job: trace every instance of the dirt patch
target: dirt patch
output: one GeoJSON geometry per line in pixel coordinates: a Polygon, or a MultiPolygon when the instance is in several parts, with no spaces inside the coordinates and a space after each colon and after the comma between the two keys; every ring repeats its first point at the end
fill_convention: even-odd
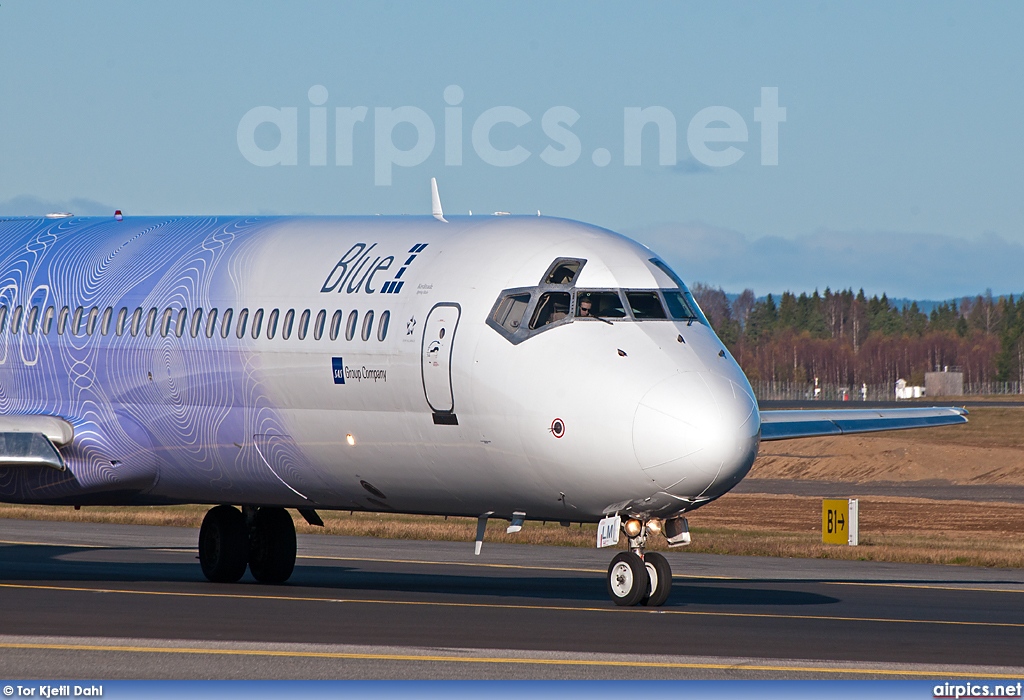
{"type": "Polygon", "coordinates": [[[764,443],[749,476],[756,479],[802,479],[849,482],[942,480],[954,484],[1003,484],[1024,485],[1024,408],[980,408],[972,410],[967,425],[884,433],[807,439],[764,443]]]}

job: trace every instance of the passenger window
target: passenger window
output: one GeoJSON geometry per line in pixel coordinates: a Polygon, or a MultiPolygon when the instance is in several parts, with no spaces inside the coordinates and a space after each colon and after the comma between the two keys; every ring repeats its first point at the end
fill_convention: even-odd
{"type": "Polygon", "coordinates": [[[82,335],[82,325],[84,314],[84,308],[79,305],[75,311],[72,321],[72,331],[74,335],[82,335]]]}
{"type": "Polygon", "coordinates": [[[340,331],[343,315],[341,310],[337,310],[333,316],[330,331],[330,340],[334,342],[338,338],[340,331]]]}
{"type": "Polygon", "coordinates": [[[530,293],[521,293],[507,296],[501,301],[493,316],[493,320],[509,332],[514,332],[519,328],[530,300],[530,293]]]}
{"type": "Polygon", "coordinates": [[[160,326],[160,333],[162,337],[166,337],[170,332],[173,321],[173,310],[167,307],[163,315],[160,326]]]}
{"type": "Polygon", "coordinates": [[[297,334],[299,340],[304,340],[307,334],[310,317],[310,312],[307,308],[302,314],[300,318],[297,334]]]}
{"type": "Polygon", "coordinates": [[[605,291],[603,292],[579,292],[577,299],[576,318],[623,318],[627,316],[618,293],[613,291],[605,291]]]}
{"type": "Polygon", "coordinates": [[[91,309],[88,316],[86,326],[86,333],[90,336],[94,334],[99,314],[99,308],[94,306],[91,309]]]}
{"type": "Polygon", "coordinates": [[[576,277],[581,267],[583,261],[579,260],[556,260],[553,264],[545,278],[545,284],[572,284],[576,277]]]}
{"type": "Polygon", "coordinates": [[[119,310],[115,325],[115,334],[119,337],[123,335],[126,327],[128,316],[128,312],[127,308],[123,307],[119,310]]]}
{"type": "Polygon", "coordinates": [[[141,307],[137,307],[132,316],[130,324],[130,332],[132,337],[136,337],[139,333],[141,329],[143,311],[141,307]]]}
{"type": "Polygon", "coordinates": [[[8,309],[6,305],[2,305],[4,306],[0,306],[0,332],[3,332],[6,323],[7,313],[8,309]]]}
{"type": "Polygon", "coordinates": [[[279,313],[278,309],[273,309],[268,316],[267,327],[267,339],[272,339],[276,336],[279,313]]]}
{"type": "Polygon", "coordinates": [[[14,310],[11,321],[11,333],[16,335],[19,331],[23,312],[23,307],[19,305],[14,310]]]}
{"type": "Polygon", "coordinates": [[[568,316],[571,300],[569,292],[549,292],[541,296],[530,323],[530,329],[536,329],[561,320],[568,316]]]}
{"type": "Polygon", "coordinates": [[[246,323],[249,319],[249,309],[242,309],[239,313],[239,325],[238,329],[234,330],[234,336],[240,340],[246,337],[246,323]]]}
{"type": "Polygon", "coordinates": [[[243,308],[239,313],[239,314],[236,332],[236,337],[241,340],[245,335],[249,312],[247,308],[243,308]]]}
{"type": "Polygon", "coordinates": [[[262,329],[262,324],[264,312],[261,307],[254,312],[251,328],[251,337],[257,340],[262,329]]]}
{"type": "Polygon", "coordinates": [[[221,323],[221,336],[224,340],[230,335],[233,315],[233,309],[229,307],[224,312],[221,323]]]}
{"type": "Polygon", "coordinates": [[[187,313],[185,309],[181,309],[178,313],[175,329],[175,334],[179,339],[183,335],[186,325],[187,318],[187,313]]]}
{"type": "Polygon", "coordinates": [[[42,323],[41,333],[48,336],[51,330],[56,308],[50,305],[45,311],[42,323]]]}
{"type": "Polygon", "coordinates": [[[294,321],[294,310],[290,309],[285,313],[282,325],[282,339],[286,340],[290,338],[291,333],[294,321]]]}
{"type": "Polygon", "coordinates": [[[690,307],[683,294],[677,291],[664,290],[663,294],[670,316],[674,319],[695,319],[696,315],[690,307]]]}
{"type": "Polygon", "coordinates": [[[361,337],[363,341],[367,341],[371,335],[374,316],[373,310],[370,310],[365,314],[361,332],[361,337]]]}
{"type": "Polygon", "coordinates": [[[377,333],[378,342],[379,341],[383,342],[385,340],[388,330],[390,318],[390,311],[386,310],[381,315],[377,333]]]}
{"type": "Polygon", "coordinates": [[[113,315],[113,311],[112,307],[107,307],[103,314],[100,324],[101,335],[105,336],[109,334],[111,320],[113,315]]]}
{"type": "Polygon", "coordinates": [[[214,308],[210,310],[207,319],[205,332],[206,338],[212,338],[216,330],[218,313],[218,309],[214,308]]]}
{"type": "Polygon", "coordinates": [[[358,312],[354,310],[349,313],[345,334],[346,340],[352,340],[355,334],[358,318],[358,312]]]}
{"type": "Polygon", "coordinates": [[[152,337],[156,329],[158,312],[158,308],[152,307],[148,313],[146,323],[146,333],[147,337],[152,337]]]}
{"type": "Polygon", "coordinates": [[[202,326],[202,308],[197,308],[193,313],[192,322],[190,328],[190,334],[192,338],[197,338],[202,326]]]}
{"type": "Polygon", "coordinates": [[[314,326],[313,335],[315,340],[319,340],[322,338],[326,317],[326,311],[321,309],[317,316],[314,326]]]}
{"type": "MultiPolygon", "coordinates": [[[[67,326],[68,317],[70,312],[68,306],[63,306],[58,316],[57,331],[58,335],[63,335],[67,326]]],[[[2,330],[2,323],[0,323],[0,330],[2,330]]],[[[5,311],[6,307],[4,307],[5,311]]]]}
{"type": "Polygon", "coordinates": [[[656,319],[666,319],[665,311],[656,292],[645,292],[627,291],[626,296],[628,301],[633,315],[637,320],[656,319]]]}
{"type": "Polygon", "coordinates": [[[38,317],[39,307],[33,306],[29,313],[26,325],[26,332],[30,335],[34,334],[38,317]]]}
{"type": "Polygon", "coordinates": [[[231,318],[234,314],[234,309],[227,307],[224,311],[224,315],[220,317],[220,338],[226,338],[231,332],[231,318]]]}

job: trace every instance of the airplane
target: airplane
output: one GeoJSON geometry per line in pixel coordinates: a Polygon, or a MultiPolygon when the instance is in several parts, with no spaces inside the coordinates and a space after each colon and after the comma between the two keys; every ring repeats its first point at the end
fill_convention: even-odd
{"type": "Polygon", "coordinates": [[[761,441],[965,423],[966,410],[953,408],[828,411],[762,411],[742,370],[712,329],[686,285],[660,257],[639,243],[597,226],[548,216],[445,216],[432,181],[432,215],[348,217],[75,217],[0,219],[0,501],[25,504],[134,506],[211,503],[199,532],[201,572],[212,582],[238,582],[247,569],[259,583],[283,583],[293,574],[297,541],[289,507],[313,525],[323,525],[318,509],[474,517],[478,523],[475,550],[479,555],[488,518],[508,520],[511,533],[530,521],[598,524],[598,547],[627,543],[611,560],[606,581],[610,599],[620,606],[664,604],[673,576],[666,557],[647,548],[648,538],[663,535],[672,546],[690,543],[687,513],[724,495],[749,472],[761,441]]]}

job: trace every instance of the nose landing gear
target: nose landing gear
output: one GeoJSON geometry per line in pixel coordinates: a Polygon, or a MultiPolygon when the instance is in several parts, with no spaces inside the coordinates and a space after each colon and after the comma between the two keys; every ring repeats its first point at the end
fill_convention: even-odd
{"type": "Polygon", "coordinates": [[[638,521],[628,521],[623,529],[628,538],[629,551],[618,553],[609,565],[606,582],[609,596],[616,605],[623,606],[645,605],[651,607],[658,607],[665,603],[670,593],[672,580],[671,568],[666,558],[657,552],[645,552],[649,528],[638,521]]]}
{"type": "Polygon", "coordinates": [[[256,508],[245,507],[242,512],[230,505],[220,505],[211,509],[204,518],[199,537],[199,559],[204,574],[208,580],[215,582],[236,582],[242,578],[247,566],[255,579],[263,583],[282,583],[288,579],[293,571],[296,555],[296,539],[294,525],[290,516],[285,509],[264,507],[256,508]]]}
{"type": "Polygon", "coordinates": [[[658,552],[649,552],[644,555],[644,562],[649,581],[647,595],[640,603],[646,606],[658,607],[664,604],[668,598],[671,590],[672,576],[671,568],[666,558],[658,552]]]}
{"type": "Polygon", "coordinates": [[[643,559],[633,552],[620,552],[613,559],[609,567],[607,584],[609,595],[616,604],[622,606],[633,606],[640,603],[649,589],[649,577],[643,559]]]}

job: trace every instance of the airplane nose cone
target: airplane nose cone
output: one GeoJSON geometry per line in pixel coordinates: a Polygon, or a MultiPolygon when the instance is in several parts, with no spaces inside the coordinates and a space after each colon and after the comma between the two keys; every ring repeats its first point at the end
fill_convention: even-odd
{"type": "Polygon", "coordinates": [[[754,401],[748,390],[729,378],[707,372],[685,372],[664,380],[647,392],[640,401],[634,418],[633,431],[634,451],[642,469],[660,488],[682,497],[719,496],[737,483],[749,470],[757,451],[759,420],[754,401]]]}

